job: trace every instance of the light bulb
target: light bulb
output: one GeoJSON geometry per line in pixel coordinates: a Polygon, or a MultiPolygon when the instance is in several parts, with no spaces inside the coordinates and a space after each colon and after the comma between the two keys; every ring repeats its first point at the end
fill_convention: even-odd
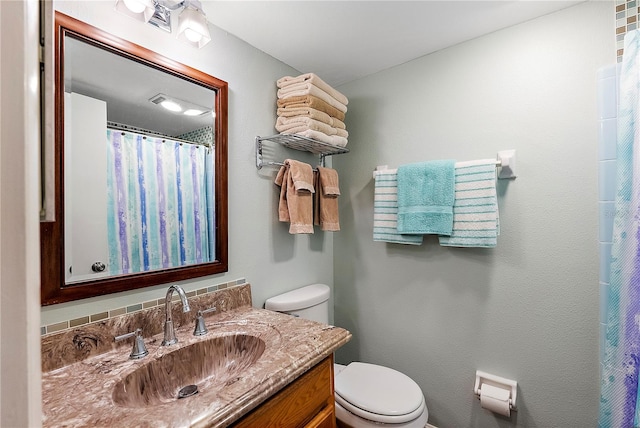
{"type": "Polygon", "coordinates": [[[137,0],[123,0],[123,1],[125,5],[131,12],[136,13],[142,13],[145,9],[145,5],[144,3],[137,0]]]}
{"type": "Polygon", "coordinates": [[[203,110],[193,109],[189,109],[185,111],[184,110],[183,114],[189,116],[196,116],[200,115],[205,112],[203,110]]]}
{"type": "Polygon", "coordinates": [[[201,40],[202,36],[201,34],[189,28],[188,28],[184,30],[184,35],[189,41],[193,43],[197,43],[201,40]]]}
{"type": "Polygon", "coordinates": [[[164,101],[159,104],[166,109],[171,111],[174,112],[178,112],[182,111],[182,107],[180,105],[173,101],[167,100],[164,101]]]}

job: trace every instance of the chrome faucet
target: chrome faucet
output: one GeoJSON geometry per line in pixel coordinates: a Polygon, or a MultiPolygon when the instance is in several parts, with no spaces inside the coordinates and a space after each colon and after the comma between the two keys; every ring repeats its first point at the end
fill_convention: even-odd
{"type": "Polygon", "coordinates": [[[179,285],[173,285],[168,288],[165,299],[165,307],[166,319],[164,329],[164,339],[162,342],[162,346],[168,346],[178,342],[175,333],[171,315],[172,297],[174,290],[178,293],[183,306],[183,312],[190,312],[190,307],[185,292],[179,285]]]}
{"type": "Polygon", "coordinates": [[[133,348],[130,354],[130,359],[139,359],[144,357],[148,355],[148,351],[145,345],[144,340],[142,334],[142,329],[138,328],[135,331],[121,335],[115,337],[114,340],[117,341],[123,340],[131,337],[135,337],[133,348]]]}

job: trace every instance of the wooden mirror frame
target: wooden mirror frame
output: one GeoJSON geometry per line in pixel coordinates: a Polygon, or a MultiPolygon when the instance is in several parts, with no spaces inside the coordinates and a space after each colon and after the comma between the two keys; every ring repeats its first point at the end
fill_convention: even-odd
{"type": "Polygon", "coordinates": [[[41,258],[41,302],[43,306],[157,285],[220,273],[228,271],[228,184],[227,173],[228,115],[228,83],[167,58],[145,48],[117,37],[56,11],[54,40],[55,78],[55,134],[53,167],[55,171],[55,221],[40,222],[41,258]],[[121,56],[187,80],[216,92],[214,137],[215,147],[215,260],[207,263],[109,277],[72,284],[65,285],[64,215],[64,39],[67,34],[97,47],[105,49],[121,56]]]}

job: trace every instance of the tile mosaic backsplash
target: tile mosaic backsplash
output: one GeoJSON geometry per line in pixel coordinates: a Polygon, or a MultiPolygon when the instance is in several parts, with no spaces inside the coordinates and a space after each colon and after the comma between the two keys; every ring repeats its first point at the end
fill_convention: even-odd
{"type": "Polygon", "coordinates": [[[615,10],[616,30],[616,48],[617,62],[621,62],[622,58],[624,43],[623,45],[624,36],[627,32],[635,30],[638,28],[639,11],[640,11],[639,5],[637,0],[616,0],[615,10]]]}
{"type": "MultiPolygon", "coordinates": [[[[98,321],[104,320],[125,314],[133,313],[142,310],[164,305],[166,299],[161,298],[148,301],[135,303],[125,307],[116,308],[111,310],[97,313],[65,321],[44,326],[41,327],[41,335],[57,332],[70,328],[72,328],[98,321]]],[[[196,290],[186,293],[188,297],[192,297],[210,293],[237,285],[246,284],[246,278],[242,278],[236,280],[219,284],[196,290]]],[[[177,300],[179,297],[175,293],[172,300],[177,300]]]]}
{"type": "Polygon", "coordinates": [[[214,141],[213,130],[213,126],[208,126],[180,135],[178,138],[194,142],[205,145],[211,145],[214,141]]]}

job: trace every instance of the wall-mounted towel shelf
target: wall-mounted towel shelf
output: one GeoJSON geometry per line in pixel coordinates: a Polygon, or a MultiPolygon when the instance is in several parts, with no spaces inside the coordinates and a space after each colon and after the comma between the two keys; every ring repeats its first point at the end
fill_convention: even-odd
{"type": "Polygon", "coordinates": [[[268,141],[273,142],[292,149],[309,152],[319,155],[320,166],[324,166],[326,156],[347,153],[350,151],[344,147],[336,146],[294,134],[279,134],[268,137],[264,137],[256,136],[256,166],[258,170],[265,166],[283,166],[282,162],[272,162],[263,160],[263,142],[268,141]]]}

